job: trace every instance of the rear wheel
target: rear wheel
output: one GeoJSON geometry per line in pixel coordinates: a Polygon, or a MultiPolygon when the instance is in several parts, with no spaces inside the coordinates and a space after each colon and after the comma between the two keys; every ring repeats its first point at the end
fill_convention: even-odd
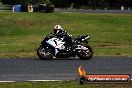
{"type": "Polygon", "coordinates": [[[53,55],[51,49],[49,47],[43,46],[41,45],[37,50],[37,55],[38,55],[40,59],[45,60],[52,60],[53,59],[53,55]]]}
{"type": "Polygon", "coordinates": [[[91,47],[87,45],[88,46],[84,46],[88,49],[84,49],[78,50],[77,55],[80,59],[84,60],[91,59],[93,55],[93,51],[91,47]]]}

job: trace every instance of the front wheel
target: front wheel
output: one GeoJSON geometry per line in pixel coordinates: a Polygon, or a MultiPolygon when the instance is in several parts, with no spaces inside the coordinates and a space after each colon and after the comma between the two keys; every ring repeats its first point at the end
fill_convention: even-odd
{"type": "Polygon", "coordinates": [[[77,51],[77,56],[82,60],[84,60],[91,59],[93,55],[93,51],[91,47],[88,45],[84,47],[88,48],[86,49],[82,49],[77,51]]]}
{"type": "Polygon", "coordinates": [[[41,45],[37,50],[37,55],[38,55],[40,59],[45,60],[49,60],[53,59],[53,54],[51,53],[51,49],[45,46],[41,45]]]}

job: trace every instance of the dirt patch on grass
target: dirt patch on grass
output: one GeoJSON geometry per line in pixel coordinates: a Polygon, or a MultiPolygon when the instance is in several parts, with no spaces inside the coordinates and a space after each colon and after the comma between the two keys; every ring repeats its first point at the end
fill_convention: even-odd
{"type": "Polygon", "coordinates": [[[15,22],[17,26],[24,27],[30,27],[30,26],[34,25],[34,23],[30,21],[24,20],[19,20],[21,21],[17,21],[15,22]]]}
{"type": "Polygon", "coordinates": [[[108,42],[106,43],[100,43],[97,45],[95,45],[95,47],[99,47],[108,48],[132,48],[132,45],[125,43],[127,44],[123,43],[112,43],[108,42]]]}
{"type": "Polygon", "coordinates": [[[15,21],[15,24],[20,27],[24,27],[28,28],[26,27],[38,26],[36,25],[43,26],[45,24],[49,25],[48,24],[51,22],[47,21],[43,21],[45,22],[37,20],[30,21],[32,20],[18,20],[20,21],[15,21]]]}

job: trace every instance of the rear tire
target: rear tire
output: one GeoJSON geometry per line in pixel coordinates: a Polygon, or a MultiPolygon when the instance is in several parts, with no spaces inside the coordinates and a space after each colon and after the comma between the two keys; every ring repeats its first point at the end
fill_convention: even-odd
{"type": "Polygon", "coordinates": [[[40,59],[45,60],[52,60],[53,58],[53,54],[51,53],[51,49],[42,45],[37,49],[37,55],[38,55],[40,59]]]}
{"type": "Polygon", "coordinates": [[[91,47],[89,45],[85,46],[89,49],[87,50],[80,50],[77,52],[77,56],[82,60],[86,60],[91,59],[93,55],[93,51],[91,47]]]}

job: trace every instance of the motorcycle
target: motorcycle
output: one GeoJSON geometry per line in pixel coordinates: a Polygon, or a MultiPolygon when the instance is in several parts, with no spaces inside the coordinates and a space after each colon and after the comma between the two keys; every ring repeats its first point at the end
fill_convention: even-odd
{"type": "Polygon", "coordinates": [[[37,55],[38,55],[40,59],[46,60],[50,60],[54,58],[52,57],[61,58],[65,58],[74,57],[78,56],[80,59],[85,60],[92,58],[93,54],[93,50],[88,44],[89,36],[87,35],[75,37],[72,40],[72,44],[67,43],[67,41],[63,38],[59,38],[50,33],[51,34],[46,35],[44,39],[42,41],[40,46],[37,50],[37,55]]]}

